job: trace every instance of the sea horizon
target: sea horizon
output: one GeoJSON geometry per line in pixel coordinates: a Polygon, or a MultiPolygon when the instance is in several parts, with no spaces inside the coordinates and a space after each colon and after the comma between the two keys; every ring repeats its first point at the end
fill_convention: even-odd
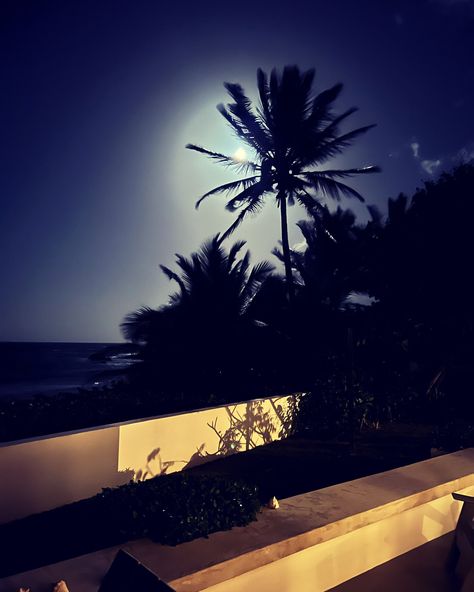
{"type": "Polygon", "coordinates": [[[61,392],[71,392],[81,388],[92,388],[106,385],[132,362],[119,355],[106,360],[91,359],[92,355],[107,347],[121,346],[127,342],[85,342],[41,341],[0,341],[0,398],[28,398],[37,395],[51,395],[61,392]]]}
{"type": "Polygon", "coordinates": [[[90,341],[76,340],[72,341],[56,340],[20,340],[0,339],[0,344],[5,343],[35,343],[46,344],[50,343],[63,344],[80,344],[103,345],[117,345],[125,343],[129,343],[125,340],[119,341],[90,341]]]}

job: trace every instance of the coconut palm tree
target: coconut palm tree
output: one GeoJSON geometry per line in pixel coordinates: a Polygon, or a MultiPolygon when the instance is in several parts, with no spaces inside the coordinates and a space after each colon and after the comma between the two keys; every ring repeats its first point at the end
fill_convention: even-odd
{"type": "Polygon", "coordinates": [[[204,194],[196,203],[196,209],[204,199],[212,195],[223,194],[231,197],[225,206],[230,212],[238,212],[236,219],[223,235],[222,240],[230,235],[248,215],[256,213],[261,209],[265,197],[273,195],[280,210],[282,246],[288,297],[292,301],[293,287],[287,217],[287,208],[296,202],[302,205],[310,212],[320,211],[324,197],[338,200],[343,195],[363,201],[363,197],[355,190],[340,180],[356,175],[378,172],[379,168],[375,166],[337,170],[320,168],[326,161],[342,152],[357,138],[374,126],[370,125],[341,134],[339,125],[357,110],[352,108],[338,115],[333,112],[332,106],[342,89],[342,84],[337,84],[315,96],[313,92],[314,70],[302,72],[295,66],[286,66],[281,76],[274,69],[269,77],[260,68],[257,73],[259,100],[255,107],[239,84],[226,82],[225,86],[233,102],[225,106],[221,104],[217,108],[236,134],[252,151],[254,158],[242,162],[235,157],[212,151],[194,144],[188,144],[187,148],[201,153],[223,165],[245,174],[243,178],[218,186],[204,194]]]}
{"type": "Polygon", "coordinates": [[[194,315],[196,319],[209,316],[215,318],[219,323],[225,318],[234,320],[244,316],[250,303],[264,280],[273,271],[273,266],[267,260],[250,267],[250,252],[246,251],[244,255],[239,256],[246,243],[242,240],[234,243],[227,253],[222,246],[220,237],[217,235],[202,245],[198,252],[192,254],[190,259],[176,254],[176,262],[180,270],[179,274],[164,266],[160,266],[162,270],[169,279],[174,281],[178,284],[179,290],[170,296],[170,304],[187,310],[189,315],[194,315]]]}

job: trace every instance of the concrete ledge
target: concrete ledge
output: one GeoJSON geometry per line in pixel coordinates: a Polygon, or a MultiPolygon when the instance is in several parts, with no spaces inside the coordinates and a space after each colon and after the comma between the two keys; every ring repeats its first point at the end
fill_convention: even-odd
{"type": "MultiPolygon", "coordinates": [[[[460,509],[460,504],[451,499],[451,492],[474,488],[474,448],[440,457],[283,500],[278,511],[265,511],[259,521],[243,529],[237,529],[231,540],[230,533],[217,533],[212,540],[201,542],[215,562],[190,575],[173,579],[171,585],[179,592],[191,592],[210,589],[227,579],[233,578],[350,534],[369,526],[394,518],[388,526],[395,532],[399,529],[406,544],[400,542],[388,554],[379,552],[363,565],[373,567],[454,529],[460,509]],[[418,507],[424,516],[434,508],[435,517],[430,529],[420,523],[419,516],[415,517],[416,523],[410,524],[410,516],[405,513],[418,507]],[[217,563],[216,554],[222,560],[217,563]]],[[[352,552],[360,555],[362,548],[354,536],[352,552]]],[[[349,568],[338,562],[340,574],[347,573],[349,568]]],[[[325,590],[341,582],[331,582],[325,590]]],[[[387,541],[378,539],[376,547],[387,541]]],[[[360,574],[363,570],[351,573],[350,577],[360,574]]],[[[319,589],[314,582],[310,590],[319,589]]],[[[294,589],[304,590],[301,584],[294,589]]],[[[259,586],[261,592],[268,588],[259,586]]]]}
{"type": "MultiPolygon", "coordinates": [[[[264,592],[279,590],[300,592],[326,590],[374,567],[453,530],[462,504],[451,499],[452,491],[470,491],[474,486],[474,449],[469,449],[283,500],[279,510],[264,510],[257,521],[249,526],[215,534],[206,539],[199,539],[173,548],[157,545],[147,540],[134,541],[123,546],[179,592],[230,592],[255,589],[264,592]]],[[[41,582],[64,578],[74,583],[74,592],[95,592],[117,549],[112,548],[0,581],[0,592],[14,589],[23,583],[35,584],[35,590],[41,592],[41,582]]]]}

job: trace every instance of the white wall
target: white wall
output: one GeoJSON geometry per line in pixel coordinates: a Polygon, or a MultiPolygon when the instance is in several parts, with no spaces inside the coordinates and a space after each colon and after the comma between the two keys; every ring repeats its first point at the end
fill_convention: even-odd
{"type": "Polygon", "coordinates": [[[187,413],[159,417],[9,444],[0,446],[0,524],[88,497],[100,492],[102,488],[120,485],[134,479],[145,479],[161,474],[173,472],[275,440],[286,436],[291,426],[291,408],[297,396],[287,396],[262,399],[187,413]]]}

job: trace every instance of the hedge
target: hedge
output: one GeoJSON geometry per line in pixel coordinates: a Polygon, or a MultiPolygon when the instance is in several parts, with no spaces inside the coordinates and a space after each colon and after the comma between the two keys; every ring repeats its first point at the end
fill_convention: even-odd
{"type": "Polygon", "coordinates": [[[96,496],[0,526],[0,540],[6,542],[0,563],[0,578],[142,537],[148,537],[158,543],[174,545],[236,526],[243,526],[256,519],[260,504],[256,487],[226,476],[200,475],[181,472],[154,478],[143,482],[134,482],[112,489],[105,489],[96,496]]]}
{"type": "Polygon", "coordinates": [[[187,391],[167,389],[156,390],[136,389],[124,382],[118,382],[113,385],[90,389],[80,389],[76,391],[51,395],[38,395],[28,399],[0,398],[0,442],[5,442],[103,425],[159,415],[175,413],[248,400],[257,397],[280,396],[304,390],[302,386],[283,384],[271,388],[267,385],[251,384],[241,388],[236,384],[233,390],[228,392],[223,389],[218,391],[191,389],[187,391]]]}

